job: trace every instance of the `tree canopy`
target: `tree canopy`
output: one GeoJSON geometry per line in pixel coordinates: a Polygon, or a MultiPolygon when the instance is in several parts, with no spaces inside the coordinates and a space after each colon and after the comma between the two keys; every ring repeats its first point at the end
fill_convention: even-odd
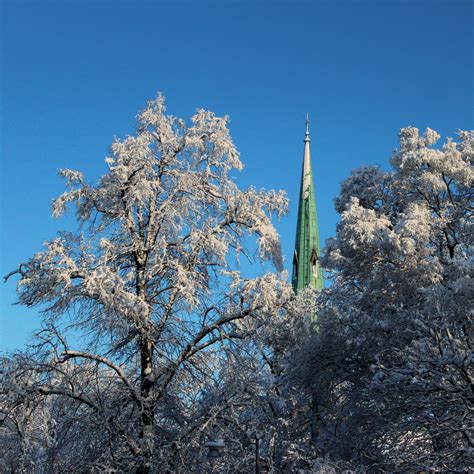
{"type": "Polygon", "coordinates": [[[204,387],[218,377],[233,339],[242,339],[271,317],[292,293],[284,274],[268,273],[255,278],[245,278],[239,268],[239,258],[249,256],[272,261],[278,270],[282,270],[279,237],[270,219],[284,215],[288,204],[284,192],[239,189],[230,173],[243,167],[226,126],[229,120],[199,109],[187,125],[183,120],[165,114],[164,97],[158,96],[139,113],[136,134],[114,142],[106,161],[108,170],[95,185],[87,183],[80,171],[60,170],[68,189],[53,202],[53,216],[60,217],[68,206],[74,206],[79,227],[77,232],[63,232],[12,274],[19,274],[18,291],[20,304],[39,307],[44,325],[35,354],[14,356],[6,365],[6,386],[13,407],[26,396],[31,412],[16,414],[16,408],[5,415],[9,440],[27,454],[24,459],[14,450],[5,455],[5,464],[39,463],[52,472],[66,467],[57,450],[70,450],[67,462],[81,469],[130,469],[137,466],[139,471],[179,469],[179,444],[196,440],[218,407],[205,410],[201,400],[204,387]],[[37,406],[57,423],[69,423],[57,439],[37,416],[37,406]],[[37,427],[27,429],[44,430],[36,439],[22,434],[23,416],[35,416],[37,427]],[[62,421],[60,413],[73,411],[75,415],[62,421]],[[253,250],[250,237],[257,245],[253,250]]]}
{"type": "Polygon", "coordinates": [[[392,470],[420,470],[433,469],[463,471],[471,466],[474,445],[472,409],[474,398],[473,349],[473,227],[472,220],[473,188],[474,132],[460,132],[458,141],[448,140],[440,147],[436,145],[440,135],[428,128],[422,137],[416,128],[404,128],[399,135],[400,146],[391,157],[392,170],[386,172],[376,167],[362,167],[343,182],[336,206],[341,215],[336,236],[328,241],[323,265],[332,273],[332,286],[317,297],[318,330],[308,338],[303,350],[295,356],[296,376],[314,396],[313,413],[319,420],[316,442],[335,458],[355,461],[363,466],[392,470]]]}

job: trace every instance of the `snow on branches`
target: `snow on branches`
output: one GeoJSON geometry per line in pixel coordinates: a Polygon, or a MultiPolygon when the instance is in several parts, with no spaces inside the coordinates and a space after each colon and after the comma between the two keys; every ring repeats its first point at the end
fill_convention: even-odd
{"type": "Polygon", "coordinates": [[[399,136],[400,145],[391,158],[392,170],[385,173],[376,167],[362,167],[343,182],[336,206],[341,215],[336,236],[328,241],[323,264],[332,275],[333,285],[317,297],[318,331],[295,357],[295,378],[314,394],[313,412],[320,420],[318,439],[321,447],[337,459],[353,460],[361,465],[386,470],[467,470],[472,463],[473,440],[473,317],[473,227],[472,220],[473,190],[474,132],[459,132],[457,141],[449,139],[441,146],[437,145],[439,135],[428,128],[422,137],[416,128],[401,129],[399,136]]]}
{"type": "MultiPolygon", "coordinates": [[[[71,400],[78,410],[90,411],[97,424],[108,429],[96,437],[104,442],[97,459],[87,459],[97,466],[118,466],[127,471],[127,459],[133,456],[143,472],[156,468],[165,457],[159,447],[168,446],[184,427],[179,419],[186,420],[207,379],[216,376],[213,357],[233,339],[247,337],[258,324],[250,321],[272,318],[292,294],[284,274],[268,274],[251,280],[241,275],[238,263],[239,255],[252,255],[251,238],[256,242],[256,252],[262,260],[271,260],[279,272],[282,268],[279,237],[271,221],[287,212],[287,199],[284,192],[239,189],[231,173],[243,167],[229,133],[227,117],[217,117],[210,111],[198,110],[188,125],[182,120],[166,114],[164,98],[160,95],[139,112],[136,134],[114,142],[106,161],[108,170],[96,184],[89,184],[79,171],[61,170],[67,190],[53,202],[53,216],[60,217],[70,206],[74,206],[81,232],[61,234],[19,268],[18,302],[30,306],[40,306],[48,331],[43,332],[42,365],[21,369],[63,377],[62,388],[50,393],[71,400]],[[88,387],[93,379],[96,387],[84,399],[73,397],[81,383],[61,368],[66,363],[80,369],[88,387]],[[68,322],[67,316],[72,319],[75,341],[81,335],[79,351],[71,351],[60,333],[68,322]],[[120,415],[107,407],[101,387],[108,390],[121,400],[120,415]]],[[[24,382],[23,391],[41,398],[50,395],[46,376],[44,384],[24,382]]]]}

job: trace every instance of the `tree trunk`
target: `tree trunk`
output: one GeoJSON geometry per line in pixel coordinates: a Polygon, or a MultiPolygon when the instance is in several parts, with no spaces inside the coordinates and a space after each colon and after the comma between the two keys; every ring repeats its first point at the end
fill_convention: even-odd
{"type": "Polygon", "coordinates": [[[153,385],[149,377],[152,373],[152,344],[149,339],[145,339],[140,342],[141,368],[141,395],[143,402],[141,409],[140,422],[141,425],[140,436],[142,448],[142,460],[137,470],[137,473],[144,474],[149,473],[151,468],[150,461],[153,454],[154,446],[154,428],[153,424],[154,406],[152,394],[153,385]]]}
{"type": "MultiPolygon", "coordinates": [[[[151,376],[153,372],[153,346],[151,336],[152,332],[151,327],[147,327],[149,323],[149,314],[144,315],[146,322],[145,330],[141,334],[139,345],[140,355],[141,360],[140,375],[141,386],[140,390],[142,402],[140,417],[140,438],[142,450],[142,458],[140,464],[137,469],[137,473],[144,474],[149,473],[151,469],[151,461],[154,449],[154,409],[153,384],[151,380],[151,376]]],[[[145,266],[143,259],[137,256],[137,294],[141,299],[146,300],[145,266]]]]}

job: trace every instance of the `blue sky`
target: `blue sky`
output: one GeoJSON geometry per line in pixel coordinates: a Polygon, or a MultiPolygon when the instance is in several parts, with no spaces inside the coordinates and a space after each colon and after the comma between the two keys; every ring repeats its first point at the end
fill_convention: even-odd
{"type": "MultiPolygon", "coordinates": [[[[230,130],[246,168],[237,178],[241,186],[286,189],[292,202],[288,216],[279,224],[285,256],[292,255],[303,147],[305,113],[310,112],[312,156],[322,241],[334,234],[337,216],[333,209],[333,198],[338,194],[340,182],[354,169],[364,164],[378,164],[386,168],[400,126],[432,127],[444,136],[453,136],[458,129],[473,129],[473,2],[469,0],[283,1],[108,1],[44,1],[0,0],[1,16],[1,227],[0,274],[4,275],[42,248],[41,244],[59,230],[73,226],[72,219],[52,220],[49,204],[64,188],[55,171],[63,167],[82,170],[92,182],[106,170],[103,160],[114,137],[133,133],[136,112],[160,90],[167,99],[169,113],[188,119],[198,107],[231,117],[230,130]]],[[[37,310],[15,306],[15,279],[0,285],[0,349],[12,350],[23,346],[30,332],[40,324],[37,310]]]]}

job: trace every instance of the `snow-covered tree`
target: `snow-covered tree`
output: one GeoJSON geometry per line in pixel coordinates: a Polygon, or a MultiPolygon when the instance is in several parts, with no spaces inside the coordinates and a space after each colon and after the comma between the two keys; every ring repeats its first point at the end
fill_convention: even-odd
{"type": "Polygon", "coordinates": [[[312,410],[316,426],[314,442],[336,459],[350,459],[364,466],[387,469],[420,470],[428,469],[466,471],[472,466],[474,442],[473,302],[473,188],[474,132],[460,132],[458,141],[448,140],[441,146],[437,146],[439,135],[428,128],[422,137],[416,128],[405,128],[399,133],[400,145],[391,158],[392,171],[384,172],[376,167],[364,167],[354,172],[342,185],[335,207],[341,214],[336,237],[328,241],[323,265],[333,274],[332,286],[318,296],[317,329],[302,350],[293,355],[294,376],[314,398],[312,410]]]}
{"type": "MultiPolygon", "coordinates": [[[[216,438],[222,438],[226,445],[219,458],[213,461],[212,465],[216,472],[251,472],[256,461],[256,441],[257,435],[259,440],[258,456],[261,472],[341,472],[349,467],[346,463],[333,463],[321,457],[311,438],[311,415],[308,409],[308,394],[301,391],[300,387],[287,383],[284,349],[298,342],[294,336],[301,335],[294,329],[298,326],[294,318],[298,316],[292,308],[292,301],[273,324],[262,325],[249,339],[238,342],[222,361],[223,369],[218,380],[214,380],[204,393],[204,407],[220,406],[224,409],[215,412],[209,432],[216,438]],[[230,402],[226,407],[217,401],[225,393],[230,402]]],[[[196,452],[192,452],[183,447],[180,454],[189,456],[186,465],[196,464],[196,452]]],[[[211,466],[203,462],[200,466],[207,468],[211,466]]],[[[304,324],[302,317],[298,320],[304,324]]]]}
{"type": "Polygon", "coordinates": [[[240,271],[239,258],[269,260],[281,271],[280,241],[271,219],[286,212],[287,200],[283,192],[238,189],[231,172],[243,168],[229,134],[227,117],[220,118],[205,110],[198,110],[188,125],[182,120],[165,114],[164,98],[160,96],[139,113],[136,134],[112,143],[110,156],[106,160],[108,170],[95,186],[86,182],[81,172],[61,169],[68,190],[53,202],[53,215],[59,218],[69,206],[75,205],[79,231],[65,232],[44,244],[44,248],[7,277],[19,274],[18,291],[20,305],[39,306],[44,326],[34,355],[18,355],[5,364],[2,393],[5,399],[2,437],[7,440],[18,420],[27,417],[28,403],[39,405],[59,424],[62,412],[68,430],[60,432],[61,440],[50,440],[50,470],[70,470],[63,459],[69,459],[75,469],[166,470],[183,470],[192,450],[196,460],[203,453],[199,442],[217,414],[232,407],[234,395],[227,390],[207,405],[203,399],[207,386],[223,375],[222,361],[226,352],[232,351],[233,340],[245,339],[258,327],[270,321],[292,294],[284,273],[268,273],[248,279],[240,271]],[[62,443],[72,450],[62,459],[56,443],[62,443]],[[179,455],[186,442],[187,456],[179,455]]]}

